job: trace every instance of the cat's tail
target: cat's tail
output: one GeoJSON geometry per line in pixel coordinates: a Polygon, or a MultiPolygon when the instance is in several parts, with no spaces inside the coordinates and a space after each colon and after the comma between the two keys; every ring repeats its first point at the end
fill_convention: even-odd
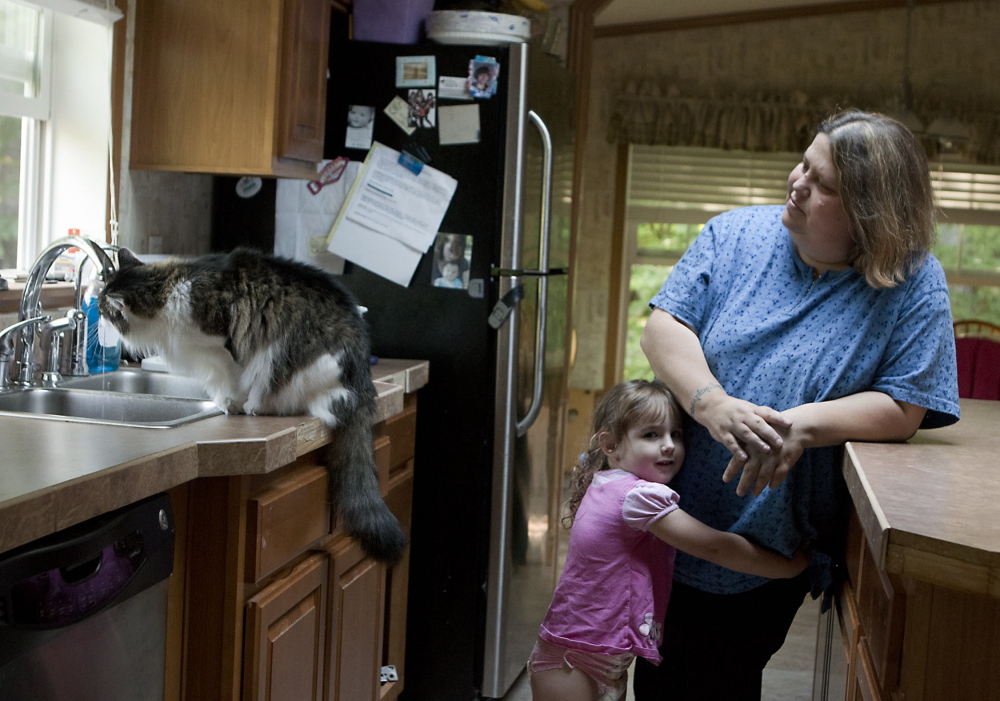
{"type": "Polygon", "coordinates": [[[407,539],[399,523],[381,496],[374,457],[372,424],[369,411],[344,411],[334,431],[334,439],[326,452],[334,505],[339,511],[346,532],[359,543],[366,554],[376,560],[391,564],[400,558],[406,545],[407,539]]]}

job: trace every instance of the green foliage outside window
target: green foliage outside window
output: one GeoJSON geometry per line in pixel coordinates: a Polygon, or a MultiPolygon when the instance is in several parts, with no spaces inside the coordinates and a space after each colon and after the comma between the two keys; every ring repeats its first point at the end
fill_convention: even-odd
{"type": "Polygon", "coordinates": [[[631,266],[630,297],[626,330],[627,334],[624,364],[624,379],[653,379],[653,372],[639,345],[641,334],[650,313],[648,305],[651,298],[658,292],[672,269],[672,266],[639,264],[631,266]]]}
{"type": "MultiPolygon", "coordinates": [[[[994,226],[951,224],[938,225],[938,239],[932,250],[950,276],[956,278],[963,278],[962,283],[968,282],[966,275],[1000,274],[1000,227],[994,226]]],[[[960,284],[953,282],[949,286],[953,318],[957,320],[976,319],[1000,324],[1000,286],[960,284]]]]}
{"type": "Polygon", "coordinates": [[[22,119],[18,117],[0,116],[0,268],[12,268],[16,266],[19,198],[21,138],[22,119]]]}

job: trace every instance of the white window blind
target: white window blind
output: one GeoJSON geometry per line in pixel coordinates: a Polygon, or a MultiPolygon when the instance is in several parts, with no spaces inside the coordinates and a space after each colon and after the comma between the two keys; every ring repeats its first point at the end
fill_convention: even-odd
{"type": "MultiPolygon", "coordinates": [[[[760,153],[689,147],[666,147],[634,145],[630,148],[629,181],[627,191],[628,218],[630,222],[703,222],[717,213],[740,206],[784,203],[786,196],[788,174],[802,158],[799,153],[760,153]]],[[[931,178],[938,206],[945,209],[950,219],[961,218],[961,212],[997,213],[1000,220],[1000,167],[936,161],[931,164],[931,178]]]]}
{"type": "Polygon", "coordinates": [[[934,162],[931,166],[931,178],[938,206],[945,210],[963,210],[1000,212],[1000,167],[934,162]]]}

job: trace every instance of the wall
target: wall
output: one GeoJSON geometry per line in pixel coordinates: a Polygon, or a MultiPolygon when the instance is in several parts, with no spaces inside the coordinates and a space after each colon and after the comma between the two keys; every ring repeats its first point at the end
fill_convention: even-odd
{"type": "Polygon", "coordinates": [[[110,118],[110,96],[107,81],[111,32],[100,24],[79,20],[57,11],[53,16],[52,117],[46,128],[50,159],[44,166],[52,178],[47,187],[46,219],[43,226],[47,232],[46,241],[66,236],[69,229],[79,229],[86,237],[101,238],[104,229],[108,155],[107,128],[110,118]]]}
{"type": "MultiPolygon", "coordinates": [[[[617,147],[606,140],[610,105],[626,81],[654,80],[662,85],[676,85],[684,95],[779,93],[803,91],[811,95],[851,96],[859,90],[869,95],[883,95],[887,102],[898,96],[903,76],[906,14],[903,8],[594,39],[588,133],[586,137],[580,223],[578,231],[574,315],[578,349],[570,386],[595,390],[603,387],[608,313],[608,301],[614,198],[617,147]]],[[[981,0],[917,6],[913,15],[911,61],[912,89],[917,100],[935,98],[1000,104],[1000,56],[995,29],[1000,26],[1000,2],[981,0]]]]}

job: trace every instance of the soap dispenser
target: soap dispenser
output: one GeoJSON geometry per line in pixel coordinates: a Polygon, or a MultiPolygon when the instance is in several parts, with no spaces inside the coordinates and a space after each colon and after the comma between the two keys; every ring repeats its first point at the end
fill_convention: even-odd
{"type": "Polygon", "coordinates": [[[87,363],[91,374],[113,372],[119,368],[121,357],[121,339],[118,330],[107,320],[100,317],[98,306],[98,297],[104,286],[95,267],[91,273],[88,286],[84,294],[82,308],[86,314],[88,326],[87,335],[87,363]]]}

